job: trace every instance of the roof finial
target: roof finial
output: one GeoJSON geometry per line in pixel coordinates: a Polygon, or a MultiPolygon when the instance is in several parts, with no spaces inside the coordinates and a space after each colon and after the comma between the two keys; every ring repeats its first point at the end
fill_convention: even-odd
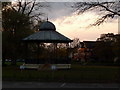
{"type": "Polygon", "coordinates": [[[47,15],[47,22],[48,20],[48,13],[47,15]]]}
{"type": "Polygon", "coordinates": [[[47,16],[47,20],[48,22],[48,18],[47,16]]]}

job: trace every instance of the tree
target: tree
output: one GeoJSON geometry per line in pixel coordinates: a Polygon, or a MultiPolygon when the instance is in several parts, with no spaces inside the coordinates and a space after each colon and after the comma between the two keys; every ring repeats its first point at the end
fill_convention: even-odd
{"type": "MultiPolygon", "coordinates": [[[[118,63],[116,64],[120,64],[120,34],[119,34],[117,35],[116,36],[116,41],[111,45],[113,46],[112,49],[115,55],[115,58],[119,58],[115,61],[113,61],[118,63]]],[[[115,60],[115,59],[114,58],[114,60],[115,60]]]]}
{"type": "Polygon", "coordinates": [[[78,48],[80,46],[80,42],[79,38],[74,38],[72,43],[70,43],[70,47],[74,48],[78,48]]]}
{"type": "Polygon", "coordinates": [[[75,10],[79,13],[77,14],[83,13],[87,11],[93,11],[99,14],[101,13],[101,17],[99,18],[98,19],[95,23],[91,24],[93,26],[97,26],[102,25],[100,24],[104,22],[109,18],[115,18],[116,16],[120,16],[120,8],[119,3],[120,5],[120,0],[112,1],[108,2],[110,1],[106,2],[108,1],[102,1],[98,0],[95,2],[89,2],[91,1],[87,2],[78,2],[74,4],[73,8],[75,8],[75,10]]]}
{"type": "Polygon", "coordinates": [[[100,38],[97,39],[97,41],[103,41],[108,42],[106,41],[111,41],[115,42],[116,38],[114,34],[115,33],[109,33],[107,34],[101,34],[100,38]]]}
{"type": "Polygon", "coordinates": [[[97,41],[94,49],[93,52],[96,57],[100,59],[98,60],[101,62],[109,63],[113,62],[114,57],[114,53],[112,49],[112,46],[110,40],[109,42],[99,41],[98,42],[97,41]]]}
{"type": "Polygon", "coordinates": [[[6,8],[8,5],[11,5],[11,2],[5,2],[3,3],[2,4],[2,9],[6,8]]]}
{"type": "Polygon", "coordinates": [[[2,25],[3,31],[2,30],[3,35],[2,33],[3,39],[2,37],[3,44],[2,42],[3,46],[3,64],[6,58],[7,59],[11,59],[15,65],[15,60],[20,58],[24,58],[25,56],[23,55],[26,55],[24,49],[25,47],[22,45],[21,40],[27,36],[31,34],[35,31],[37,30],[36,25],[33,24],[37,21],[39,21],[39,25],[41,22],[40,23],[41,19],[40,16],[44,14],[42,12],[38,12],[38,10],[39,10],[43,7],[47,7],[47,5],[42,4],[39,2],[38,2],[35,0],[27,1],[29,0],[18,0],[14,3],[8,2],[2,2],[2,21],[3,27],[2,25]],[[35,25],[35,29],[34,27],[35,25]]]}
{"type": "Polygon", "coordinates": [[[96,45],[94,50],[94,54],[97,55],[98,58],[103,59],[101,58],[105,59],[103,61],[109,62],[107,60],[114,62],[112,61],[117,62],[119,62],[120,60],[120,56],[119,58],[120,54],[120,34],[109,33],[107,34],[101,34],[100,38],[97,39],[96,45]]]}
{"type": "MultiPolygon", "coordinates": [[[[32,22],[31,22],[29,17],[25,14],[20,14],[22,13],[17,12],[10,7],[9,8],[7,4],[6,6],[3,7],[2,12],[2,25],[3,23],[2,28],[3,28],[2,35],[2,42],[3,46],[2,44],[3,48],[2,46],[3,50],[2,48],[3,52],[3,66],[4,64],[5,59],[10,59],[14,62],[16,59],[21,58],[22,58],[22,57],[24,54],[24,50],[22,49],[23,47],[21,45],[21,40],[32,33],[33,33],[33,31],[30,26],[31,26],[32,22]]],[[[4,4],[4,3],[5,2],[1,3],[4,4]]]]}
{"type": "Polygon", "coordinates": [[[17,12],[20,12],[21,14],[25,14],[29,17],[31,17],[29,18],[33,21],[37,21],[35,20],[40,21],[41,20],[40,16],[45,14],[41,11],[41,7],[42,8],[50,7],[46,4],[42,4],[41,2],[37,2],[37,0],[23,0],[25,1],[21,0],[17,0],[11,7],[17,12]]]}

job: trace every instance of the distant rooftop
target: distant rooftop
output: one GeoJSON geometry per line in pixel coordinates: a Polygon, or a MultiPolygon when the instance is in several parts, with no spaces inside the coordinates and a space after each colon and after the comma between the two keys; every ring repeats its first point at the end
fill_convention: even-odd
{"type": "Polygon", "coordinates": [[[84,43],[86,47],[91,49],[95,47],[96,41],[83,41],[83,43],[84,43]]]}

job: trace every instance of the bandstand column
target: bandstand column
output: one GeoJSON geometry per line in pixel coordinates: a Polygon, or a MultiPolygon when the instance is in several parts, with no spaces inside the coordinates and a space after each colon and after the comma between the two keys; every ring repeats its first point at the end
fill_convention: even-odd
{"type": "Polygon", "coordinates": [[[28,62],[28,43],[25,43],[25,63],[28,62]]]}
{"type": "Polygon", "coordinates": [[[40,63],[39,58],[40,47],[40,43],[37,43],[37,49],[38,47],[37,52],[37,64],[39,64],[40,63]]]}
{"type": "Polygon", "coordinates": [[[66,44],[67,49],[66,47],[67,54],[66,59],[67,61],[67,65],[69,61],[69,43],[66,43],[66,44]]]}
{"type": "Polygon", "coordinates": [[[53,58],[54,61],[53,62],[54,64],[57,60],[57,43],[54,43],[54,47],[53,52],[54,56],[53,54],[54,57],[53,58]]]}

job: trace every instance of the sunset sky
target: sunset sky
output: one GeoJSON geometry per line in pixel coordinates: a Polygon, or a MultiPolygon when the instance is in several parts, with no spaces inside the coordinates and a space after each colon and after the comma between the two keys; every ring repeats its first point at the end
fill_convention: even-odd
{"type": "Polygon", "coordinates": [[[44,8],[40,11],[41,13],[41,11],[45,13],[45,16],[41,17],[42,18],[45,20],[47,20],[47,16],[49,19],[49,21],[53,22],[53,24],[55,24],[57,31],[72,39],[77,38],[81,39],[80,40],[80,41],[87,40],[95,40],[100,37],[100,34],[114,33],[117,34],[118,32],[118,19],[107,20],[109,21],[107,22],[106,22],[99,26],[94,27],[90,27],[88,28],[89,25],[94,23],[97,19],[99,16],[97,12],[90,11],[80,15],[77,15],[74,9],[70,7],[72,6],[70,5],[73,5],[73,2],[49,2],[45,3],[47,2],[43,2],[41,3],[46,4],[50,6],[51,7],[45,8],[44,8]]]}
{"type": "MultiPolygon", "coordinates": [[[[73,8],[70,7],[71,3],[64,3],[58,2],[56,3],[49,3],[50,7],[48,10],[49,11],[45,10],[44,10],[47,14],[49,19],[49,21],[53,22],[55,24],[57,31],[63,34],[72,39],[77,38],[78,38],[82,41],[87,40],[95,40],[100,37],[100,34],[107,33],[113,33],[117,34],[118,32],[118,19],[107,20],[109,21],[107,22],[106,22],[99,26],[94,27],[90,27],[88,28],[89,25],[94,23],[97,19],[100,16],[95,12],[90,11],[80,15],[77,15],[76,12],[74,12],[73,8]]],[[[45,17],[43,18],[45,19],[47,16],[45,17]]]]}

